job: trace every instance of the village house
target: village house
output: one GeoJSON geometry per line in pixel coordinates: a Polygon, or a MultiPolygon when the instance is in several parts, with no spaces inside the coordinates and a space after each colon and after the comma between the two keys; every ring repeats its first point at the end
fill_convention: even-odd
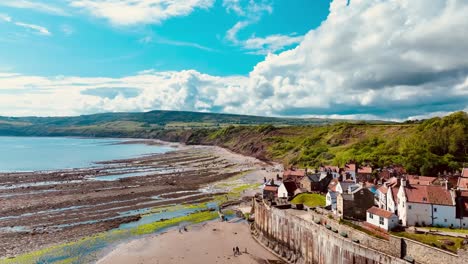
{"type": "Polygon", "coordinates": [[[398,193],[398,216],[403,226],[431,225],[432,226],[459,227],[461,222],[456,220],[456,211],[455,200],[452,194],[446,186],[428,185],[422,185],[410,184],[403,178],[398,193]]]}
{"type": "Polygon", "coordinates": [[[278,197],[278,190],[279,186],[273,182],[275,181],[271,179],[272,180],[267,181],[262,187],[262,195],[264,200],[268,200],[273,201],[278,197]]]}
{"type": "Polygon", "coordinates": [[[283,173],[283,181],[293,180],[294,181],[297,183],[298,183],[305,177],[307,173],[307,169],[297,169],[294,168],[286,170],[283,173]]]}
{"type": "Polygon", "coordinates": [[[356,183],[357,181],[356,175],[357,173],[356,167],[357,168],[356,164],[346,164],[343,171],[342,176],[342,181],[347,181],[356,183]]]}
{"type": "Polygon", "coordinates": [[[412,175],[408,175],[406,176],[407,182],[411,185],[433,185],[434,183],[437,179],[437,177],[424,176],[412,175]]]}
{"type": "Polygon", "coordinates": [[[289,180],[288,181],[284,181],[279,185],[278,190],[278,198],[286,198],[288,199],[301,192],[298,185],[295,181],[289,180]]]}
{"type": "Polygon", "coordinates": [[[339,193],[342,193],[342,189],[340,183],[338,179],[332,179],[329,184],[328,189],[328,191],[326,195],[326,204],[327,208],[329,206],[332,211],[336,211],[336,200],[339,193]]]}
{"type": "Polygon", "coordinates": [[[341,169],[337,166],[322,166],[319,168],[319,172],[320,172],[322,177],[327,176],[325,175],[331,174],[332,178],[335,179],[340,177],[340,175],[341,169]]]}
{"type": "Polygon", "coordinates": [[[326,206],[330,206],[331,210],[336,213],[337,207],[337,196],[345,191],[347,191],[351,188],[355,189],[359,185],[351,181],[339,181],[339,179],[332,179],[329,184],[328,187],[328,191],[326,197],[326,206]]]}
{"type": "Polygon", "coordinates": [[[308,192],[326,192],[329,184],[333,177],[331,173],[313,173],[315,174],[310,174],[305,176],[300,182],[300,186],[303,191],[308,192]]]}
{"type": "Polygon", "coordinates": [[[399,181],[396,177],[392,177],[386,182],[381,185],[377,190],[375,194],[375,204],[378,208],[390,211],[389,207],[392,207],[392,212],[395,212],[394,197],[398,197],[396,195],[398,190],[397,187],[399,185],[399,181]]]}
{"type": "Polygon", "coordinates": [[[397,215],[389,211],[373,206],[367,210],[366,221],[368,223],[378,228],[384,229],[384,230],[388,231],[398,226],[398,224],[399,220],[397,215]]]}
{"type": "Polygon", "coordinates": [[[399,186],[390,186],[386,196],[387,198],[386,210],[396,214],[397,216],[398,214],[398,196],[399,186]]]}
{"type": "Polygon", "coordinates": [[[387,166],[389,167],[385,167],[379,170],[378,177],[378,181],[381,185],[384,182],[388,181],[389,179],[394,177],[398,178],[405,174],[406,174],[406,170],[401,166],[387,166]]]}
{"type": "Polygon", "coordinates": [[[337,195],[336,210],[337,214],[342,218],[346,218],[366,220],[366,211],[374,205],[374,195],[368,188],[364,188],[362,184],[356,184],[348,187],[345,191],[337,195]]]}
{"type": "Polygon", "coordinates": [[[344,181],[354,181],[355,183],[360,182],[367,182],[371,180],[372,176],[372,171],[373,173],[372,167],[368,166],[360,166],[356,164],[352,163],[350,164],[346,164],[344,169],[343,178],[344,181]]]}

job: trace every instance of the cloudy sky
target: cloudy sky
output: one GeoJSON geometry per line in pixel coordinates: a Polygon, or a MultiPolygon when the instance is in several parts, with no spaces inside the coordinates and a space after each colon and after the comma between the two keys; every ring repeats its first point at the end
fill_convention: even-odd
{"type": "Polygon", "coordinates": [[[400,120],[441,115],[468,108],[468,0],[413,0],[141,0],[0,0],[0,116],[57,116],[122,111],[147,111],[156,109],[216,112],[276,116],[302,116],[400,120]]]}

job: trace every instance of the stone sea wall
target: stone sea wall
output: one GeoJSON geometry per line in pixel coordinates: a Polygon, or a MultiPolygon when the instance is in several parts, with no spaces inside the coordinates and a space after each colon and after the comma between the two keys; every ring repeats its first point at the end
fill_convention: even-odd
{"type": "Polygon", "coordinates": [[[259,241],[292,263],[305,264],[346,264],[359,263],[372,264],[376,263],[389,264],[402,264],[408,262],[400,257],[408,256],[414,259],[416,263],[427,264],[438,263],[446,263],[455,264],[467,263],[466,251],[459,251],[458,255],[431,247],[412,240],[391,236],[388,240],[375,238],[345,225],[341,225],[336,221],[316,212],[308,212],[311,220],[306,220],[293,214],[289,211],[267,206],[261,201],[254,200],[255,219],[254,231],[259,241]],[[345,238],[341,233],[346,234],[345,238]]]}

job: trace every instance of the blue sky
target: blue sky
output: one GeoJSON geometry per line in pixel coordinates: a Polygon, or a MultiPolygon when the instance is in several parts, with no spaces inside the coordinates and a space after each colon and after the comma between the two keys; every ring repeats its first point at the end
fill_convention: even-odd
{"type": "MultiPolygon", "coordinates": [[[[127,25],[116,25],[104,17],[96,17],[82,9],[70,8],[62,1],[33,1],[55,7],[62,11],[52,12],[35,8],[18,8],[18,6],[0,6],[0,13],[7,15],[13,20],[46,28],[50,34],[42,34],[36,30],[18,26],[13,23],[0,23],[0,30],[3,34],[0,41],[0,56],[3,66],[24,74],[50,76],[60,75],[99,76],[117,77],[149,69],[157,69],[162,71],[192,69],[209,74],[223,76],[237,74],[248,74],[256,64],[264,59],[265,54],[249,54],[245,48],[226,39],[226,32],[241,20],[250,20],[245,17],[227,9],[223,1],[215,1],[210,8],[199,8],[187,15],[172,17],[158,23],[138,23],[127,25]]],[[[238,33],[238,39],[247,39],[253,36],[264,37],[276,34],[301,36],[320,24],[328,14],[329,1],[314,1],[304,0],[284,1],[268,2],[272,12],[260,11],[251,15],[256,17],[254,22],[247,26],[238,33]]],[[[296,43],[283,48],[294,47],[296,43]]],[[[242,7],[249,3],[239,3],[242,7]]]]}
{"type": "Polygon", "coordinates": [[[180,110],[276,116],[286,116],[402,120],[444,115],[459,110],[468,111],[468,60],[459,54],[468,54],[468,3],[464,0],[433,0],[430,5],[424,0],[145,0],[1,0],[0,8],[0,116],[56,116],[125,111],[180,110]]]}

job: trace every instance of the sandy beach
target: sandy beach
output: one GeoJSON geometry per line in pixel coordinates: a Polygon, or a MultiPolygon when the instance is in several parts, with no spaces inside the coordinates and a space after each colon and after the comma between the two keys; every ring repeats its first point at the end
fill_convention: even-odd
{"type": "Polygon", "coordinates": [[[275,256],[260,245],[251,237],[248,224],[244,222],[238,223],[234,223],[213,221],[204,224],[188,226],[188,232],[183,231],[180,233],[177,228],[171,230],[162,234],[150,236],[132,241],[128,243],[120,245],[96,263],[101,264],[125,264],[129,263],[142,264],[168,264],[185,263],[189,264],[212,263],[228,263],[245,264],[268,263],[281,263],[275,256]],[[241,254],[234,257],[233,249],[236,245],[240,248],[241,254]]]}

